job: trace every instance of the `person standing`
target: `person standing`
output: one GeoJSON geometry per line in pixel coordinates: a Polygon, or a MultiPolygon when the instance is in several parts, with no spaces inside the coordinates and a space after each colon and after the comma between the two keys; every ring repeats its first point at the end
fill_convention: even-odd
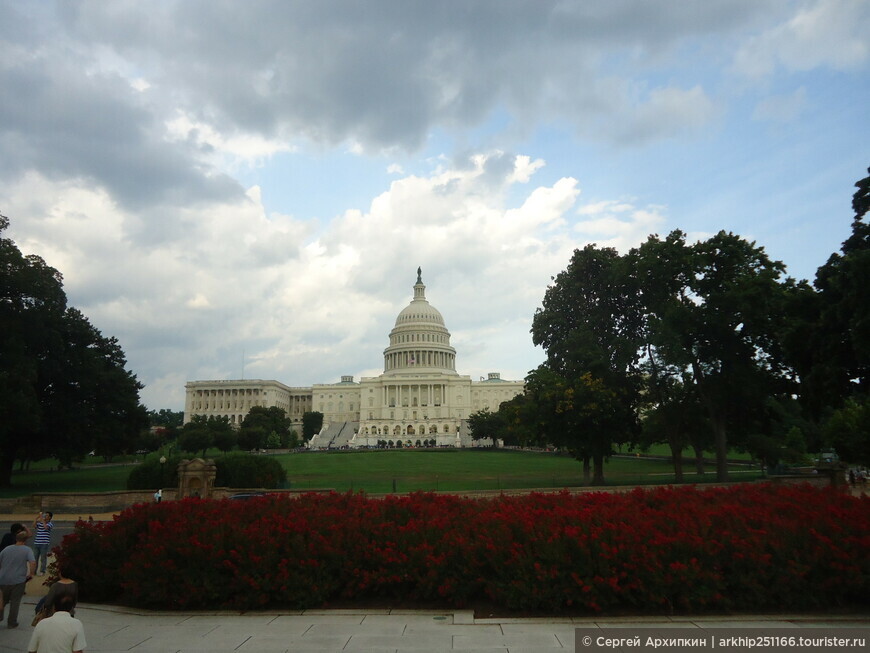
{"type": "Polygon", "coordinates": [[[80,620],[72,617],[70,613],[74,610],[76,602],[74,596],[64,593],[56,598],[54,607],[55,611],[53,615],[40,621],[34,629],[27,649],[29,653],[55,653],[60,651],[72,653],[82,653],[87,645],[83,626],[80,620]]]}
{"type": "Polygon", "coordinates": [[[34,551],[37,561],[37,566],[42,568],[37,575],[45,575],[47,566],[47,559],[51,546],[51,534],[53,527],[52,517],[54,513],[48,512],[41,512],[36,518],[33,525],[35,533],[34,544],[34,551]]]}
{"type": "MultiPolygon", "coordinates": [[[[36,567],[36,560],[33,552],[27,544],[28,533],[25,529],[16,534],[16,543],[0,552],[0,589],[5,603],[9,608],[7,623],[7,628],[15,628],[19,625],[18,616],[21,600],[24,594],[27,581],[32,578],[36,567]]],[[[3,621],[3,611],[0,611],[0,621],[3,621]]]]}

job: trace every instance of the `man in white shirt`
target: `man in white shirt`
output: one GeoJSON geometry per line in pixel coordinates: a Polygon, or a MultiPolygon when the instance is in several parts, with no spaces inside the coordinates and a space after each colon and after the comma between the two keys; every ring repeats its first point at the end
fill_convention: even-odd
{"type": "Polygon", "coordinates": [[[75,598],[68,594],[61,594],[55,602],[55,613],[51,616],[40,621],[34,629],[28,648],[28,653],[82,653],[86,646],[84,629],[81,621],[71,616],[70,612],[75,606],[75,598]]]}

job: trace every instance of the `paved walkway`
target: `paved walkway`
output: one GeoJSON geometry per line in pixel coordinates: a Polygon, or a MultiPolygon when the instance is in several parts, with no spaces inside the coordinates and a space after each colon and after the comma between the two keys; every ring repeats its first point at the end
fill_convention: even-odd
{"type": "MultiPolygon", "coordinates": [[[[335,610],[277,611],[241,614],[237,612],[154,612],[80,603],[76,615],[84,623],[89,652],[180,653],[262,653],[346,651],[415,652],[535,653],[555,649],[574,650],[574,629],[578,627],[607,629],[633,627],[724,628],[758,627],[771,628],[866,628],[870,637],[870,615],[854,616],[794,615],[721,617],[557,618],[503,618],[475,619],[471,611],[335,610]]],[[[32,631],[25,617],[32,614],[37,598],[27,594],[22,605],[20,627],[12,631],[0,625],[0,651],[25,651],[32,631]]]]}

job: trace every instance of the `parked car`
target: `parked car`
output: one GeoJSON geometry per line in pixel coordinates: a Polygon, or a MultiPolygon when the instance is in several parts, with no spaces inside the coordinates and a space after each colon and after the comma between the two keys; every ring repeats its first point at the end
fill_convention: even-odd
{"type": "Polygon", "coordinates": [[[228,497],[231,500],[247,500],[258,497],[266,496],[267,493],[263,492],[255,492],[244,492],[235,494],[228,497]]]}

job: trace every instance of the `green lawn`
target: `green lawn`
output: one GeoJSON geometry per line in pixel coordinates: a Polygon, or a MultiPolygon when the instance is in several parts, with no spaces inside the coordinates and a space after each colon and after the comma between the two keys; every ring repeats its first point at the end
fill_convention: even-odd
{"type": "Polygon", "coordinates": [[[106,492],[126,489],[127,478],[133,467],[129,464],[120,465],[98,466],[92,465],[70,470],[57,471],[41,470],[32,470],[28,472],[14,472],[12,478],[13,487],[0,489],[0,497],[14,497],[36,493],[49,492],[106,492]]]}
{"type": "MultiPolygon", "coordinates": [[[[395,478],[397,492],[406,492],[416,490],[459,490],[570,487],[582,485],[582,465],[572,458],[543,453],[479,450],[402,450],[293,454],[282,457],[291,488],[333,488],[340,491],[362,489],[371,492],[390,492],[395,478]]],[[[672,466],[668,463],[640,458],[613,457],[605,465],[606,480],[610,485],[665,483],[673,482],[672,466]]],[[[753,479],[759,476],[757,467],[748,473],[746,467],[734,467],[735,477],[753,479]]],[[[686,473],[686,479],[694,481],[712,481],[713,468],[701,479],[686,473]]]]}
{"type": "MultiPolygon", "coordinates": [[[[294,453],[275,456],[287,470],[289,487],[301,489],[332,488],[338,491],[359,490],[376,493],[393,491],[406,492],[417,490],[445,490],[450,491],[490,489],[573,487],[582,485],[582,465],[572,458],[545,453],[483,450],[440,449],[436,450],[403,450],[294,453]]],[[[34,465],[30,471],[13,473],[13,488],[0,491],[2,497],[19,496],[36,492],[96,492],[126,489],[126,477],[131,469],[130,463],[119,465],[103,465],[92,459],[73,471],[49,471],[50,465],[34,465]]],[[[673,482],[672,466],[667,462],[629,457],[613,457],[605,464],[606,483],[613,485],[658,484],[673,482]]],[[[754,480],[760,475],[757,467],[732,467],[734,480],[754,480]]],[[[692,482],[709,482],[715,480],[712,468],[702,478],[692,474],[694,466],[685,466],[686,480],[692,482]]]]}

